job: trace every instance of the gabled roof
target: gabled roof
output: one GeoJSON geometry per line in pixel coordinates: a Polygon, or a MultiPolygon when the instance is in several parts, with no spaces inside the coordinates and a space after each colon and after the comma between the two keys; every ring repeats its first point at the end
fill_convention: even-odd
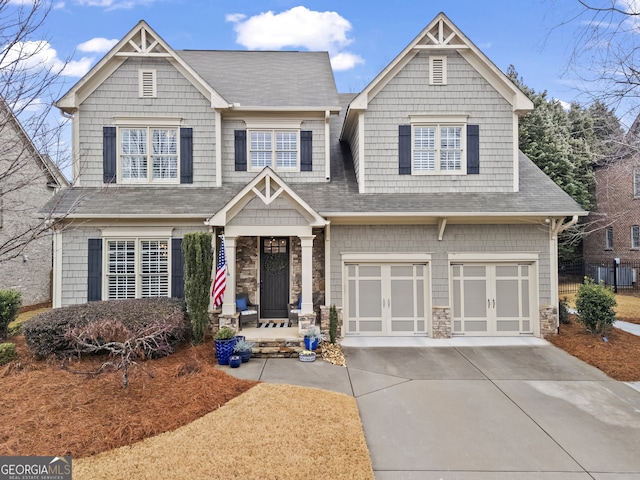
{"type": "Polygon", "coordinates": [[[523,113],[533,109],[533,104],[529,98],[466,37],[442,11],[428,24],[386,68],[379,73],[367,87],[355,97],[349,106],[349,110],[367,110],[368,104],[420,50],[455,50],[487,80],[512,106],[515,113],[523,113]]]}
{"type": "Polygon", "coordinates": [[[135,57],[148,57],[165,58],[188,79],[204,96],[210,100],[213,108],[229,108],[229,102],[225,99],[196,73],[143,19],[131,30],[78,82],[59,100],[54,104],[66,113],[74,113],[82,102],[86,98],[111,74],[128,58],[135,57]]]}
{"type": "Polygon", "coordinates": [[[64,187],[69,187],[69,182],[54,162],[47,156],[41,155],[30,137],[24,129],[22,125],[4,99],[0,96],[0,117],[8,119],[5,121],[1,121],[2,124],[12,123],[23,144],[28,148],[32,155],[32,157],[37,163],[39,168],[43,171],[47,178],[47,185],[59,188],[64,187]]]}
{"type": "Polygon", "coordinates": [[[202,50],[179,50],[175,52],[237,109],[276,108],[303,110],[326,110],[337,111],[341,108],[328,53],[323,52],[275,51],[224,51],[202,50]]]}
{"type": "Polygon", "coordinates": [[[316,227],[323,226],[329,223],[312,208],[289,186],[269,167],[266,167],[221,209],[214,215],[207,220],[204,224],[211,225],[227,225],[230,220],[242,210],[242,208],[255,198],[259,198],[266,206],[270,204],[279,198],[287,198],[292,206],[302,215],[306,218],[310,226],[316,227]]]}

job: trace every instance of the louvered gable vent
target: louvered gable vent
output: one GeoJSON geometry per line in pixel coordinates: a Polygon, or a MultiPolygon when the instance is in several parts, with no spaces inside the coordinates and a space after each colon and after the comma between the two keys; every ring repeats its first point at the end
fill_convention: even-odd
{"type": "Polygon", "coordinates": [[[442,56],[431,56],[430,59],[430,85],[447,85],[446,64],[446,57],[442,56]]]}
{"type": "Polygon", "coordinates": [[[142,98],[155,98],[157,93],[156,86],[156,70],[140,70],[139,75],[139,96],[142,98]]]}

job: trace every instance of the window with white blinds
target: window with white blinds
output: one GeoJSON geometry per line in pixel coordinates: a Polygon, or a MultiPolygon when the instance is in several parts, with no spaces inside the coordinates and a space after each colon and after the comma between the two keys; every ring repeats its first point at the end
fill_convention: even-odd
{"type": "Polygon", "coordinates": [[[160,297],[168,297],[170,292],[169,269],[169,241],[165,239],[120,239],[106,241],[107,249],[106,263],[107,289],[107,299],[113,299],[160,297]]]}

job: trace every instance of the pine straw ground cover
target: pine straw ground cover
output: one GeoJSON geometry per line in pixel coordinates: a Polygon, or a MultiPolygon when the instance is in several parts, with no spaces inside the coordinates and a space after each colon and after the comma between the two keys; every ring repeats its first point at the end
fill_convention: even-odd
{"type": "Polygon", "coordinates": [[[355,399],[344,395],[301,387],[268,385],[234,378],[217,369],[211,339],[199,347],[185,346],[169,357],[145,362],[133,369],[128,389],[121,388],[121,372],[104,372],[96,376],[72,373],[68,370],[93,371],[101,366],[106,357],[67,361],[67,370],[62,369],[60,360],[35,361],[29,354],[22,335],[8,338],[17,345],[19,359],[0,368],[0,452],[4,455],[72,455],[74,479],[129,478],[152,479],[283,478],[302,478],[311,474],[324,478],[374,479],[355,399]]]}

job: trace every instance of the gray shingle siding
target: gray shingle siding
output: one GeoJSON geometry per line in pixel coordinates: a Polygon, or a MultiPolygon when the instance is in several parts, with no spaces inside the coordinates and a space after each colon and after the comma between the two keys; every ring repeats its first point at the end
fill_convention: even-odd
{"type": "MultiPolygon", "coordinates": [[[[343,298],[343,276],[341,255],[347,253],[431,253],[431,286],[433,306],[445,306],[450,305],[448,258],[449,253],[529,252],[538,254],[539,292],[540,306],[551,303],[549,269],[550,265],[548,232],[544,227],[521,225],[447,225],[442,242],[437,240],[437,226],[433,225],[356,226],[334,225],[331,229],[331,276],[329,284],[331,289],[331,302],[342,306],[343,298]]],[[[385,262],[382,255],[380,261],[385,262]]]]}
{"type": "MultiPolygon", "coordinates": [[[[398,193],[477,192],[509,192],[513,190],[513,114],[511,106],[486,80],[457,53],[447,52],[448,84],[436,86],[429,85],[428,56],[446,53],[437,51],[429,52],[421,51],[371,100],[365,113],[366,175],[366,188],[368,192],[398,193]],[[410,114],[434,114],[438,113],[469,114],[468,124],[480,124],[480,175],[398,175],[398,125],[410,123],[410,114]]],[[[353,147],[355,138],[350,141],[353,147]]]]}
{"type": "Polygon", "coordinates": [[[98,87],[81,105],[79,118],[80,158],[80,168],[81,184],[85,186],[102,186],[102,126],[115,126],[114,117],[122,116],[145,117],[178,117],[183,119],[181,127],[193,127],[193,183],[182,186],[187,187],[215,186],[215,116],[208,102],[198,90],[171,65],[164,59],[139,58],[141,59],[129,59],[98,87]],[[139,98],[138,89],[138,71],[142,68],[155,69],[157,81],[157,98],[139,98]]]}
{"type": "Polygon", "coordinates": [[[255,197],[245,206],[241,212],[228,222],[229,225],[238,226],[249,226],[254,225],[258,226],[265,225],[308,225],[309,222],[294,208],[291,206],[291,202],[283,198],[278,198],[268,205],[265,205],[263,201],[255,197]]]}

